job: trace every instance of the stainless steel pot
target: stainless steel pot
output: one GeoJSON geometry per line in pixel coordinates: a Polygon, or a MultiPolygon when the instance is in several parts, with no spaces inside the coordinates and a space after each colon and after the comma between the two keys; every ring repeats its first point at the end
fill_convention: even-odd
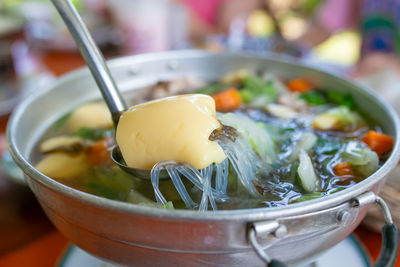
{"type": "Polygon", "coordinates": [[[100,97],[100,93],[87,69],[82,69],[64,76],[48,87],[39,90],[20,104],[12,114],[7,131],[9,145],[13,158],[25,172],[27,181],[48,216],[58,229],[75,244],[96,256],[122,264],[140,266],[252,266],[264,265],[256,253],[254,247],[259,255],[272,257],[290,264],[309,261],[315,256],[341,241],[352,232],[366,214],[369,205],[375,202],[384,205],[376,195],[383,184],[386,176],[400,159],[400,142],[399,119],[393,110],[376,94],[345,79],[296,62],[276,58],[226,53],[219,54],[197,51],[180,51],[121,58],[110,61],[109,66],[121,90],[125,91],[134,90],[161,80],[185,76],[192,76],[202,79],[213,80],[228,72],[241,68],[263,70],[288,78],[302,76],[323,87],[352,93],[358,105],[373,119],[379,122],[385,132],[395,137],[395,146],[388,160],[377,172],[353,187],[323,198],[281,207],[209,212],[178,210],[172,211],[141,206],[105,199],[67,187],[38,172],[29,162],[32,149],[42,134],[62,114],[82,103],[100,97]]]}

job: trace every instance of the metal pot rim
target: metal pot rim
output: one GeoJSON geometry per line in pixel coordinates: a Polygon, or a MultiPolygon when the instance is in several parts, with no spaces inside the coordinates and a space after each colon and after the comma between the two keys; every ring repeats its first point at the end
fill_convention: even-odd
{"type": "Polygon", "coordinates": [[[271,218],[293,216],[327,209],[348,201],[363,193],[370,187],[389,173],[396,165],[400,158],[400,121],[394,109],[388,104],[375,92],[363,86],[331,72],[320,70],[311,64],[297,61],[292,59],[275,55],[265,55],[265,56],[228,52],[216,54],[204,51],[192,50],[154,53],[118,58],[108,61],[110,67],[126,64],[127,61],[133,64],[161,59],[178,60],[182,58],[229,57],[262,58],[297,66],[330,75],[336,79],[355,84],[365,93],[376,99],[376,103],[381,106],[393,120],[395,133],[395,144],[390,156],[381,168],[372,175],[361,182],[347,189],[321,198],[279,207],[232,210],[199,212],[191,210],[167,210],[126,203],[95,196],[66,186],[40,173],[26,160],[17,147],[16,141],[13,135],[17,128],[18,122],[29,105],[38,98],[59,85],[71,79],[76,79],[89,74],[88,68],[84,67],[69,73],[61,77],[54,83],[35,92],[21,102],[12,113],[7,126],[7,137],[8,147],[12,156],[16,162],[24,171],[27,176],[31,177],[45,186],[55,191],[91,204],[97,206],[118,211],[152,217],[161,217],[165,219],[200,220],[232,220],[246,217],[250,220],[260,220],[271,218]]]}

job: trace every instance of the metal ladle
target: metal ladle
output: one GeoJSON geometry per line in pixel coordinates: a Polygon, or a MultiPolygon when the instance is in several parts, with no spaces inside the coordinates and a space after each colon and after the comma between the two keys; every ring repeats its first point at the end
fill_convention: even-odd
{"type": "MultiPolygon", "coordinates": [[[[111,113],[115,129],[116,131],[120,117],[127,107],[107,66],[103,56],[95,43],[86,26],[70,0],[52,0],[52,2],[61,16],[77,45],[80,52],[88,66],[93,76],[111,113]]],[[[116,144],[112,151],[111,156],[112,160],[124,171],[139,178],[146,179],[150,179],[150,170],[134,168],[128,167],[123,159],[118,146],[116,144]]],[[[166,172],[161,172],[160,178],[164,178],[168,177],[166,172]]]]}

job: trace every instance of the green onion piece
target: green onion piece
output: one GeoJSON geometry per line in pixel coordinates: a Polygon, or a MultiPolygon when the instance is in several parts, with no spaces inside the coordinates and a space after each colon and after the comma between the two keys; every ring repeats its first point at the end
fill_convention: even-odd
{"type": "Polygon", "coordinates": [[[312,91],[304,93],[303,93],[298,97],[301,99],[302,99],[311,105],[321,105],[326,104],[326,100],[324,96],[321,92],[317,91],[312,91]]]}
{"type": "Polygon", "coordinates": [[[195,93],[210,95],[214,94],[223,90],[227,88],[228,86],[224,84],[216,83],[217,84],[212,84],[205,87],[196,91],[195,93]]]}
{"type": "Polygon", "coordinates": [[[88,139],[93,141],[97,141],[105,138],[110,136],[111,134],[111,130],[109,129],[96,129],[84,127],[81,127],[80,129],[73,133],[73,135],[78,136],[84,139],[88,139]]]}
{"type": "Polygon", "coordinates": [[[349,93],[342,93],[337,91],[331,90],[326,92],[326,97],[328,101],[328,102],[339,105],[346,106],[351,109],[354,109],[356,105],[352,95],[349,93]]]}

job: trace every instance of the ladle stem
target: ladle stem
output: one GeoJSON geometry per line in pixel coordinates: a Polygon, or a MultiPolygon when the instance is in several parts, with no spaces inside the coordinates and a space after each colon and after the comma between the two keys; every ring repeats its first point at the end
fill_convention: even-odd
{"type": "Polygon", "coordinates": [[[121,113],[126,110],[126,106],[114,80],[107,66],[103,56],[97,46],[80,16],[70,0],[51,0],[64,21],[78,46],[80,52],[84,58],[98,86],[109,109],[110,110],[115,127],[117,126],[121,113]]]}

